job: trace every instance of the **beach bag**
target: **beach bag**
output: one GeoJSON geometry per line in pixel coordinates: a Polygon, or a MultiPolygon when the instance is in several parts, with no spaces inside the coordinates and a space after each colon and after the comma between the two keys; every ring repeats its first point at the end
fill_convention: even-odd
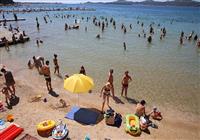
{"type": "Polygon", "coordinates": [[[121,114],[117,113],[116,112],[115,119],[115,126],[119,128],[120,127],[122,122],[122,118],[121,114]]]}
{"type": "Polygon", "coordinates": [[[105,123],[108,125],[114,125],[115,124],[115,120],[114,111],[113,109],[110,109],[105,112],[105,117],[104,115],[105,119],[105,123]]]}
{"type": "Polygon", "coordinates": [[[105,120],[106,124],[109,125],[114,125],[115,123],[115,117],[113,116],[108,116],[110,117],[106,117],[105,120]]]}

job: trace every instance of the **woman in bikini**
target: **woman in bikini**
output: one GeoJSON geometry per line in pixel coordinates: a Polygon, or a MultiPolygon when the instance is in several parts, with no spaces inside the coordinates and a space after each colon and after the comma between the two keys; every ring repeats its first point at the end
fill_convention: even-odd
{"type": "Polygon", "coordinates": [[[107,82],[103,87],[101,90],[100,96],[101,98],[103,93],[103,97],[102,110],[102,114],[104,111],[104,106],[107,99],[107,105],[110,109],[109,102],[109,97],[112,95],[110,93],[112,89],[112,87],[110,83],[111,82],[107,82]]]}

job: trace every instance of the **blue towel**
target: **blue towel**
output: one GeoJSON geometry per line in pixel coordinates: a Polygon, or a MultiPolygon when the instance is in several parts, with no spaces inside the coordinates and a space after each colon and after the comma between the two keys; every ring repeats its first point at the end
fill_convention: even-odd
{"type": "Polygon", "coordinates": [[[77,106],[73,106],[69,112],[65,115],[65,119],[66,118],[73,120],[74,120],[74,114],[81,108],[77,106]]]}

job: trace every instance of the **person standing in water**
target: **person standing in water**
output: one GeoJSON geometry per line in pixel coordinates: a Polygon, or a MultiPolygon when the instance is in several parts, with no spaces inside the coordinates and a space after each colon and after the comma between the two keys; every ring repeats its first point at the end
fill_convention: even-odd
{"type": "Polygon", "coordinates": [[[126,51],[126,44],[127,43],[123,42],[124,51],[126,51]]]}
{"type": "Polygon", "coordinates": [[[113,71],[114,73],[113,69],[110,69],[108,79],[107,83],[108,82],[109,82],[111,86],[111,88],[112,96],[115,97],[114,91],[113,78],[113,71]]]}
{"type": "Polygon", "coordinates": [[[122,86],[121,96],[123,96],[123,92],[125,91],[125,97],[127,97],[127,93],[129,82],[133,81],[132,80],[131,76],[128,75],[128,73],[130,72],[126,71],[123,78],[121,82],[122,86]]]}
{"type": "Polygon", "coordinates": [[[54,74],[56,74],[56,71],[59,76],[59,67],[58,63],[57,54],[54,54],[54,57],[53,62],[55,67],[54,74]]]}

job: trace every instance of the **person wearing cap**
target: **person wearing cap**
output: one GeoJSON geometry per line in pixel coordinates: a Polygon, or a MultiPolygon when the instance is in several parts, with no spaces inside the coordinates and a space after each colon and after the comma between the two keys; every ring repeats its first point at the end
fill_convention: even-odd
{"type": "Polygon", "coordinates": [[[107,105],[110,109],[109,102],[109,97],[112,95],[110,93],[112,89],[112,87],[110,83],[111,82],[107,82],[103,87],[101,90],[100,95],[101,98],[103,93],[103,98],[102,109],[101,110],[103,114],[104,110],[104,106],[106,101],[107,101],[107,105]]]}
{"type": "Polygon", "coordinates": [[[128,75],[129,72],[127,70],[124,74],[124,76],[121,82],[122,86],[121,96],[123,96],[123,92],[125,91],[125,97],[127,97],[127,93],[129,82],[133,81],[132,80],[131,76],[128,75]]]}

